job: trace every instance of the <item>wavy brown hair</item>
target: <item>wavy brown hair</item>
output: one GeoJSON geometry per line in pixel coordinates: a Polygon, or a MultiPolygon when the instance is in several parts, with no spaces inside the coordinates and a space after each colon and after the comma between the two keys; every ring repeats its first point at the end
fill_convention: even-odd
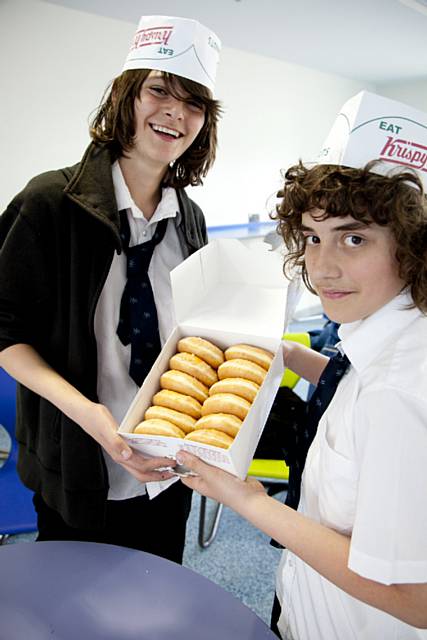
{"type": "MultiPolygon", "coordinates": [[[[222,111],[219,101],[213,99],[208,88],[191,80],[168,73],[163,73],[166,88],[171,95],[177,99],[185,101],[193,101],[204,107],[205,119],[202,129],[192,144],[166,173],[163,185],[181,189],[189,185],[195,186],[200,184],[215,160],[217,144],[217,124],[222,111]]],[[[125,154],[134,146],[135,124],[134,108],[135,100],[139,98],[143,83],[150,74],[151,69],[126,70],[113,81],[107,89],[91,123],[90,132],[92,139],[96,142],[106,144],[112,153],[112,157],[116,159],[125,154]]]]}
{"type": "Polygon", "coordinates": [[[278,220],[278,231],[282,236],[288,252],[284,260],[284,273],[289,279],[294,268],[300,268],[305,285],[314,293],[304,262],[305,239],[301,231],[302,214],[318,208],[325,213],[319,219],[351,215],[356,220],[369,225],[373,223],[389,227],[396,241],[396,256],[399,266],[399,275],[409,288],[415,304],[423,313],[427,313],[427,205],[421,181],[415,173],[402,170],[385,176],[374,173],[376,161],[371,162],[361,169],[330,165],[317,165],[307,169],[301,161],[284,172],[285,183],[278,195],[282,200],[272,218],[278,220]]]}

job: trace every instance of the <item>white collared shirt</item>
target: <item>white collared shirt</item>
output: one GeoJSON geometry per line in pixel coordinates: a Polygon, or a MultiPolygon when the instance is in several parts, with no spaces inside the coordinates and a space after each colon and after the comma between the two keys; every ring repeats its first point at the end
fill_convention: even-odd
{"type": "MultiPolygon", "coordinates": [[[[351,367],[340,383],[331,403],[319,423],[317,434],[309,451],[303,476],[299,510],[314,520],[351,537],[348,567],[360,575],[384,584],[427,582],[427,318],[417,309],[404,308],[412,302],[409,295],[401,294],[369,318],[339,327],[340,347],[350,360],[351,367]]],[[[427,631],[413,628],[393,617],[350,596],[320,575],[292,553],[285,551],[277,574],[278,597],[283,603],[279,627],[283,637],[298,640],[380,640],[407,640],[427,638],[427,631]]]]}
{"type": "MultiPolygon", "coordinates": [[[[162,347],[175,325],[173,310],[170,271],[182,262],[184,258],[177,234],[176,226],[181,216],[176,191],[171,188],[163,189],[160,203],[149,221],[145,219],[143,213],[133,201],[117,160],[112,167],[112,176],[118,210],[126,209],[130,228],[130,246],[151,240],[156,228],[156,223],[165,218],[173,218],[168,224],[164,238],[154,249],[148,272],[153,291],[158,316],[160,339],[162,347]]],[[[98,400],[107,407],[119,423],[122,419],[139,388],[129,376],[130,345],[124,346],[119,339],[116,332],[119,319],[121,296],[126,283],[126,255],[123,251],[120,255],[115,253],[109,272],[98,302],[95,315],[95,334],[97,343],[98,363],[98,400]]],[[[104,452],[109,478],[109,487],[108,499],[114,500],[131,498],[145,493],[145,485],[139,482],[104,452]]]]}

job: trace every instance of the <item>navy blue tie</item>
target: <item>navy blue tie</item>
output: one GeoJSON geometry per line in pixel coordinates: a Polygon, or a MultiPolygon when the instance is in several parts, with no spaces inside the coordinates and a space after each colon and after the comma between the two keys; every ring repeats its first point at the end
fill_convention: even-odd
{"type": "Polygon", "coordinates": [[[152,289],[148,274],[149,265],[156,245],[161,242],[165,234],[168,219],[161,220],[157,225],[156,230],[151,240],[129,248],[130,236],[130,230],[127,214],[124,209],[120,214],[121,225],[120,232],[123,248],[127,257],[127,280],[121,299],[119,323],[117,329],[117,335],[124,345],[131,344],[131,354],[129,372],[130,377],[140,386],[151,368],[161,349],[157,312],[152,289]]]}
{"type": "Polygon", "coordinates": [[[295,435],[295,448],[296,454],[294,459],[290,468],[288,488],[285,504],[297,510],[300,497],[301,479],[308,450],[316,434],[319,421],[329,405],[335,393],[337,387],[340,381],[349,367],[350,363],[347,357],[338,352],[330,359],[323,372],[307,406],[306,419],[304,425],[299,425],[295,435]]]}

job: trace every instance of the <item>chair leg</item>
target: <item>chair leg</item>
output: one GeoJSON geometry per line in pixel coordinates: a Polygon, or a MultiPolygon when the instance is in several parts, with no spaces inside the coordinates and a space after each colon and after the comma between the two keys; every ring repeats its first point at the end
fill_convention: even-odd
{"type": "Polygon", "coordinates": [[[212,523],[209,534],[205,537],[206,506],[207,500],[205,496],[201,496],[200,507],[199,522],[198,543],[201,548],[205,549],[209,547],[216,537],[223,508],[223,503],[217,503],[213,514],[212,523]]]}

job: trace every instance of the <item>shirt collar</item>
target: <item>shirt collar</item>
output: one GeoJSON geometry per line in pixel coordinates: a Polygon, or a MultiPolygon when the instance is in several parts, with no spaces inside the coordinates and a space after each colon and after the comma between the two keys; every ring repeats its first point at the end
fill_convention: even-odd
{"type": "Polygon", "coordinates": [[[339,350],[345,353],[356,370],[360,372],[372,363],[380,354],[386,345],[396,336],[402,333],[418,317],[422,315],[420,310],[416,307],[410,309],[406,308],[413,303],[411,295],[406,291],[401,293],[380,309],[365,319],[350,323],[342,324],[337,331],[341,341],[338,345],[339,350]]]}
{"type": "Polygon", "coordinates": [[[153,215],[149,221],[146,220],[142,211],[134,202],[127,186],[118,161],[115,161],[112,166],[112,176],[115,194],[118,210],[130,209],[133,217],[137,219],[141,219],[145,221],[147,226],[151,224],[156,223],[165,218],[177,218],[176,224],[179,225],[181,216],[177,194],[175,189],[170,187],[166,187],[162,189],[162,197],[153,215]]]}

